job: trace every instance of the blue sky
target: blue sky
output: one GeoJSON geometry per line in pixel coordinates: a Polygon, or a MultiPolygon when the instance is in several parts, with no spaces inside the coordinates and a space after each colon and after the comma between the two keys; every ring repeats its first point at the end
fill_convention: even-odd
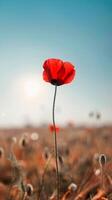
{"type": "Polygon", "coordinates": [[[28,121],[34,124],[51,121],[51,108],[54,88],[52,85],[45,83],[42,79],[42,65],[45,59],[50,57],[59,58],[72,62],[76,67],[77,72],[76,79],[72,84],[59,87],[57,99],[56,119],[58,123],[64,123],[71,120],[77,123],[84,123],[88,122],[88,112],[92,110],[102,112],[102,123],[112,122],[111,116],[112,110],[112,52],[112,24],[112,0],[60,0],[54,1],[46,0],[18,0],[0,0],[0,103],[0,126],[24,125],[28,121]],[[31,92],[31,86],[35,88],[33,95],[31,92]]]}

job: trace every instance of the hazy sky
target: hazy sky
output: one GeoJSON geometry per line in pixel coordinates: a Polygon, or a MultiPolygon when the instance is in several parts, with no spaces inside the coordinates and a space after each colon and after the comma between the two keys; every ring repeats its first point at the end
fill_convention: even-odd
{"type": "Polygon", "coordinates": [[[57,1],[49,0],[0,0],[0,125],[3,126],[21,125],[30,122],[34,124],[37,124],[41,122],[51,121],[51,110],[54,87],[42,80],[42,65],[45,59],[52,57],[61,59],[72,62],[76,67],[77,72],[76,79],[72,84],[63,86],[58,88],[56,116],[57,123],[62,123],[73,120],[75,123],[88,121],[88,112],[92,110],[99,111],[102,113],[102,122],[112,122],[112,38],[112,0],[55,0],[57,1]]]}

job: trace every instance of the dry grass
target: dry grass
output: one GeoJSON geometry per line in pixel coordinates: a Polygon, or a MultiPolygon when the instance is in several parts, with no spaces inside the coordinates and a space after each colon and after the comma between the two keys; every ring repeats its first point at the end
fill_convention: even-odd
{"type": "MultiPolygon", "coordinates": [[[[1,149],[0,158],[0,200],[52,200],[56,200],[56,194],[55,190],[56,182],[56,173],[54,156],[53,149],[53,136],[49,132],[48,128],[43,126],[39,128],[29,128],[17,129],[1,130],[0,135],[0,145],[1,149]],[[39,134],[38,140],[33,141],[30,135],[34,132],[39,134]],[[16,137],[17,141],[13,138],[16,137]]],[[[59,135],[58,133],[59,159],[60,190],[60,200],[112,200],[112,127],[92,128],[76,128],[70,126],[60,129],[59,135]],[[99,162],[99,154],[106,154],[106,163],[103,167],[103,185],[102,182],[101,166],[99,162]]]]}

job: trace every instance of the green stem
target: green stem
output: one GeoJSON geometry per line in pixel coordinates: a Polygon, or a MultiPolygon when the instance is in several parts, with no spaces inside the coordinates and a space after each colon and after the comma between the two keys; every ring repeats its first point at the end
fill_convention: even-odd
{"type": "Polygon", "coordinates": [[[57,90],[57,85],[55,85],[55,89],[53,102],[52,115],[53,120],[54,134],[54,143],[55,155],[56,169],[56,179],[57,193],[57,200],[59,200],[59,175],[58,160],[58,153],[57,138],[56,130],[55,119],[55,105],[57,90]]]}

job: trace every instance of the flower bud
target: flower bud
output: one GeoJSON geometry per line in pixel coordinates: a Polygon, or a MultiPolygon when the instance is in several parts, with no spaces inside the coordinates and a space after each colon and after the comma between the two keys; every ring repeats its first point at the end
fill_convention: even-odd
{"type": "Polygon", "coordinates": [[[106,158],[105,154],[101,154],[99,157],[99,163],[101,167],[105,166],[106,162],[106,158]]]}
{"type": "Polygon", "coordinates": [[[33,186],[31,184],[27,184],[26,189],[27,194],[28,196],[32,196],[33,192],[33,186]]]}

